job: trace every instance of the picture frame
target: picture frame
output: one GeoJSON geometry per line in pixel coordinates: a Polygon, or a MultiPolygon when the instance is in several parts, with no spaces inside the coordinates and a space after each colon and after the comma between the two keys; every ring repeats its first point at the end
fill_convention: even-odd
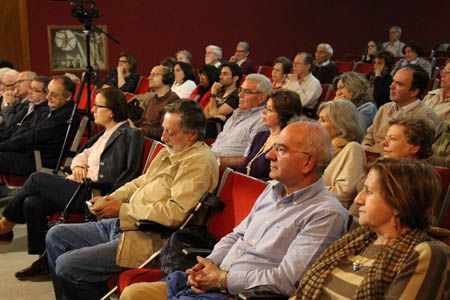
{"type": "MultiPolygon", "coordinates": [[[[50,68],[51,72],[60,71],[81,71],[85,70],[87,65],[86,46],[86,36],[84,32],[85,28],[81,25],[48,25],[48,33],[49,55],[50,68]]],[[[108,70],[108,54],[107,39],[105,35],[99,32],[91,31],[90,56],[91,65],[94,70],[108,70]]],[[[102,30],[107,32],[107,25],[98,25],[102,30]]]]}

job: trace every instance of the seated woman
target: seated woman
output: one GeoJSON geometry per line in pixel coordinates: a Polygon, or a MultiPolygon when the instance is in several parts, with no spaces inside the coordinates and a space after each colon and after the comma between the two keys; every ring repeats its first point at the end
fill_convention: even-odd
{"type": "MultiPolygon", "coordinates": [[[[128,121],[128,107],[123,93],[116,88],[101,89],[95,100],[93,111],[95,123],[104,127],[104,131],[91,138],[74,158],[71,165],[72,174],[64,178],[49,174],[37,172],[31,175],[17,194],[11,199],[6,207],[0,220],[0,239],[11,241],[13,237],[13,228],[16,223],[27,223],[28,243],[28,253],[41,255],[37,262],[28,268],[16,273],[16,278],[25,279],[38,274],[46,270],[47,262],[46,256],[42,255],[45,249],[45,236],[48,229],[46,217],[57,212],[63,211],[65,207],[77,188],[84,178],[90,178],[98,187],[102,195],[106,195],[136,177],[140,171],[143,152],[143,136],[139,130],[130,128],[128,121]]],[[[84,201],[90,199],[92,195],[87,195],[85,189],[82,190],[74,200],[68,212],[75,213],[82,213],[86,210],[84,201]]]]}
{"type": "Polygon", "coordinates": [[[267,102],[262,117],[263,123],[270,130],[260,132],[256,134],[252,142],[249,152],[241,166],[236,170],[242,173],[264,180],[270,180],[269,176],[270,168],[270,161],[266,157],[267,152],[271,149],[281,131],[288,123],[290,119],[296,116],[299,117],[302,115],[302,108],[300,98],[297,93],[285,89],[281,89],[273,93],[267,102]]]}
{"type": "Polygon", "coordinates": [[[431,239],[425,231],[429,225],[433,202],[439,197],[440,181],[438,176],[428,164],[417,161],[382,158],[377,160],[370,169],[362,191],[358,195],[354,201],[360,205],[359,214],[359,227],[337,241],[325,250],[314,264],[301,279],[294,299],[393,299],[449,299],[450,287],[448,273],[450,266],[450,249],[442,243],[431,239]]]}
{"type": "Polygon", "coordinates": [[[392,82],[392,77],[391,73],[394,61],[394,57],[392,53],[388,51],[383,50],[375,54],[374,61],[374,71],[373,71],[366,75],[366,77],[369,81],[370,87],[370,91],[378,108],[384,104],[390,102],[390,86],[392,82]]]}
{"type": "Polygon", "coordinates": [[[187,98],[191,95],[193,91],[196,87],[195,81],[195,76],[192,69],[191,65],[187,63],[183,62],[176,62],[174,68],[174,76],[175,80],[171,88],[171,90],[177,94],[180,99],[187,98]]]}
{"type": "Polygon", "coordinates": [[[219,75],[218,69],[211,65],[204,65],[199,71],[199,84],[193,91],[189,98],[196,101],[200,104],[203,109],[207,106],[210,100],[211,92],[211,88],[214,82],[218,81],[219,75]]]}
{"type": "Polygon", "coordinates": [[[125,92],[134,93],[139,82],[140,78],[139,74],[136,71],[136,60],[133,54],[129,52],[125,51],[119,54],[118,65],[116,69],[112,69],[107,75],[103,82],[103,88],[110,87],[118,87],[121,91],[125,92]]]}
{"type": "Polygon", "coordinates": [[[191,65],[192,63],[192,57],[191,53],[187,50],[183,49],[184,50],[180,50],[175,53],[175,57],[177,62],[183,62],[187,63],[191,65]]]}
{"type": "Polygon", "coordinates": [[[335,99],[343,99],[350,100],[356,107],[364,125],[364,131],[371,125],[376,114],[377,108],[373,101],[373,98],[369,90],[369,84],[366,78],[355,72],[347,72],[335,77],[333,81],[333,88],[336,93],[335,99]]]}
{"type": "Polygon", "coordinates": [[[273,63],[272,76],[272,87],[274,91],[275,91],[282,88],[287,82],[287,76],[289,72],[290,72],[292,68],[292,64],[289,58],[282,56],[277,58],[276,58],[273,63]]]}
{"type": "Polygon", "coordinates": [[[383,142],[383,156],[393,158],[420,159],[426,159],[433,154],[432,147],[435,135],[435,131],[433,123],[427,118],[423,116],[406,113],[400,113],[390,118],[388,122],[389,126],[390,126],[383,142]]]}
{"type": "Polygon", "coordinates": [[[399,60],[396,64],[391,74],[394,75],[397,70],[404,66],[408,64],[416,64],[420,66],[427,72],[430,77],[431,75],[431,63],[427,60],[422,57],[424,55],[424,51],[422,47],[418,42],[414,41],[408,41],[404,46],[402,51],[405,57],[399,60]]]}
{"type": "Polygon", "coordinates": [[[336,101],[325,102],[320,105],[318,109],[319,118],[318,123],[327,130],[332,140],[334,151],[333,157],[330,163],[324,171],[324,184],[340,201],[344,207],[349,208],[357,192],[357,185],[362,181],[364,172],[363,168],[366,160],[364,151],[360,143],[364,136],[363,125],[354,104],[347,100],[334,100],[336,101]]]}
{"type": "Polygon", "coordinates": [[[361,62],[364,63],[373,64],[375,59],[375,55],[378,54],[376,53],[382,50],[382,46],[380,43],[373,40],[370,40],[367,45],[367,48],[362,58],[361,62]]]}

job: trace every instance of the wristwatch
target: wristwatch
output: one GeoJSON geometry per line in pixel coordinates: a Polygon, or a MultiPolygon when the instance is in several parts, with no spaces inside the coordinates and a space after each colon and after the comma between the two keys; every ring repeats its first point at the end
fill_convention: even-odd
{"type": "Polygon", "coordinates": [[[228,271],[222,270],[219,281],[219,291],[224,294],[228,294],[227,285],[227,277],[228,271]]]}

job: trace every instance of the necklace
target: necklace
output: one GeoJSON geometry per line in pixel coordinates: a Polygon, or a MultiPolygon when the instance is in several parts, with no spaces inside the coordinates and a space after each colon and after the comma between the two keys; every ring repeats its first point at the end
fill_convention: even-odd
{"type": "Polygon", "coordinates": [[[365,257],[366,253],[367,254],[369,247],[368,247],[358,256],[362,257],[359,259],[355,259],[355,260],[352,264],[352,270],[353,272],[357,272],[361,270],[363,266],[364,261],[368,261],[371,260],[377,256],[379,252],[377,250],[375,254],[368,258],[365,257]]]}
{"type": "Polygon", "coordinates": [[[246,167],[246,171],[247,171],[246,175],[250,175],[252,163],[263,154],[269,150],[273,146],[274,140],[273,142],[274,138],[280,134],[278,133],[274,134],[271,134],[267,139],[265,143],[259,150],[255,156],[250,160],[246,167]]]}

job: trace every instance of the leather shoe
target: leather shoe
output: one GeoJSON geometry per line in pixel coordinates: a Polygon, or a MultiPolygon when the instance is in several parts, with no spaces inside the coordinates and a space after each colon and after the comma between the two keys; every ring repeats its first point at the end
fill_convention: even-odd
{"type": "Polygon", "coordinates": [[[44,253],[34,262],[28,267],[22,270],[15,273],[15,277],[20,280],[26,280],[36,276],[47,274],[49,274],[48,266],[48,262],[46,253],[44,253]]]}
{"type": "Polygon", "coordinates": [[[11,242],[13,239],[14,235],[12,230],[8,232],[3,234],[0,234],[0,241],[3,242],[11,242]]]}

